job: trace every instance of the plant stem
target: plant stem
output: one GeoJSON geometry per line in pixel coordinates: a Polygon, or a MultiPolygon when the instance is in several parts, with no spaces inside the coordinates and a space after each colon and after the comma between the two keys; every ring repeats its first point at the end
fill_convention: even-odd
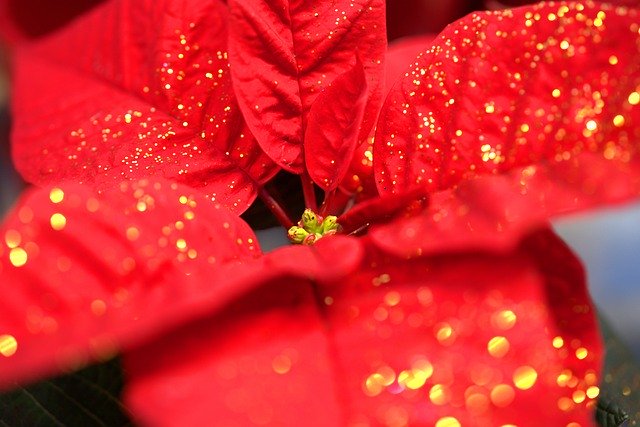
{"type": "Polygon", "coordinates": [[[278,202],[269,192],[265,187],[261,187],[258,194],[260,198],[263,202],[269,209],[281,225],[287,229],[288,229],[294,225],[289,216],[282,206],[278,202]]]}
{"type": "Polygon", "coordinates": [[[315,193],[314,183],[306,171],[300,175],[302,186],[304,199],[305,203],[305,207],[310,209],[316,213],[318,208],[315,193]]]}
{"type": "Polygon", "coordinates": [[[347,206],[352,199],[353,196],[344,192],[338,188],[326,193],[325,198],[321,207],[320,208],[320,215],[324,216],[329,215],[334,215],[339,216],[344,213],[347,206]]]}

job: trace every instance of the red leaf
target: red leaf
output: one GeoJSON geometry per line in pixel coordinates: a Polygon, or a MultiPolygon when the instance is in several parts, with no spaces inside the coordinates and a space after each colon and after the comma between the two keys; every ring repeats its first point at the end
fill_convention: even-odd
{"type": "Polygon", "coordinates": [[[0,364],[0,388],[11,387],[14,381],[28,381],[45,374],[76,368],[89,361],[111,357],[114,353],[215,308],[253,284],[256,280],[245,280],[242,274],[230,275],[227,270],[232,269],[241,261],[250,262],[260,254],[255,237],[249,227],[234,215],[190,188],[166,182],[124,182],[118,189],[96,195],[87,187],[74,184],[29,193],[9,216],[0,230],[4,241],[0,248],[0,283],[4,291],[0,304],[0,340],[3,344],[15,340],[18,347],[2,353],[0,364]]]}
{"type": "Polygon", "coordinates": [[[504,250],[517,244],[522,235],[539,226],[547,223],[548,219],[560,215],[599,206],[605,201],[610,205],[628,200],[629,195],[640,192],[640,179],[630,177],[634,173],[629,166],[618,170],[609,168],[610,161],[596,153],[580,155],[580,166],[571,161],[543,168],[533,166],[514,169],[500,176],[484,176],[462,182],[453,189],[435,193],[430,196],[430,204],[422,213],[405,220],[400,220],[372,229],[370,233],[377,245],[400,256],[466,250],[471,248],[504,250]]]}
{"type": "Polygon", "coordinates": [[[385,98],[391,90],[396,81],[400,79],[408,69],[417,59],[418,55],[422,53],[425,49],[429,47],[436,38],[436,34],[428,34],[419,36],[403,38],[394,42],[389,44],[385,62],[385,98]]]}
{"type": "Polygon", "coordinates": [[[309,1],[303,2],[253,0],[229,2],[231,12],[230,49],[234,86],[242,110],[250,128],[267,154],[285,169],[300,174],[304,168],[303,137],[310,108],[317,97],[335,78],[353,67],[356,48],[363,63],[368,85],[368,103],[360,135],[361,139],[367,137],[374,123],[381,101],[383,62],[386,46],[384,4],[383,0],[341,0],[323,3],[309,1]]]}
{"type": "Polygon", "coordinates": [[[314,284],[298,280],[265,281],[263,287],[243,297],[227,309],[129,354],[124,361],[131,380],[125,399],[142,424],[159,425],[206,424],[214,413],[218,423],[233,425],[288,425],[303,420],[310,425],[434,425],[440,420],[480,426],[514,424],[525,426],[569,424],[593,425],[593,398],[598,392],[601,346],[580,263],[551,232],[543,232],[529,238],[515,251],[503,254],[471,253],[409,260],[385,256],[369,247],[360,269],[343,277],[314,284]]]}
{"type": "Polygon", "coordinates": [[[347,172],[357,146],[359,133],[367,100],[367,82],[363,67],[358,57],[355,66],[335,79],[317,98],[309,112],[308,121],[304,141],[304,147],[306,168],[314,182],[326,191],[336,189],[347,172]]]}
{"type": "Polygon", "coordinates": [[[103,188],[121,181],[153,175],[175,179],[194,187],[200,187],[219,202],[236,211],[242,211],[255,199],[257,187],[273,176],[278,169],[260,149],[244,123],[232,92],[226,49],[227,7],[219,1],[148,1],[116,0],[104,4],[62,32],[20,53],[17,58],[13,99],[14,127],[14,158],[18,168],[29,181],[39,184],[54,183],[64,179],[90,183],[103,188]]]}
{"type": "Polygon", "coordinates": [[[550,200],[561,194],[574,199],[589,200],[589,205],[611,201],[611,194],[617,200],[637,194],[640,188],[639,163],[640,109],[638,102],[640,87],[639,10],[583,3],[545,3],[509,11],[477,13],[450,26],[396,85],[386,102],[380,117],[374,156],[377,182],[381,193],[393,192],[417,184],[425,185],[430,191],[446,189],[477,176],[508,173],[518,174],[520,169],[531,166],[544,175],[560,182],[555,186],[548,182],[537,189],[543,192],[530,197],[550,200]],[[625,191],[608,189],[601,183],[596,186],[601,193],[595,193],[587,171],[595,174],[613,187],[626,176],[625,191]]]}
{"type": "Polygon", "coordinates": [[[366,230],[371,224],[376,226],[395,219],[394,225],[398,222],[403,222],[400,218],[408,216],[416,211],[422,210],[423,206],[427,201],[427,195],[422,187],[415,187],[414,189],[398,194],[392,194],[370,199],[359,203],[338,218],[338,222],[342,228],[342,232],[346,234],[357,233],[366,230]]]}
{"type": "MultiPolygon", "coordinates": [[[[347,174],[340,184],[340,188],[347,194],[355,194],[357,200],[364,200],[378,196],[375,180],[372,160],[374,143],[373,138],[369,138],[364,142],[360,143],[357,147],[347,174]]],[[[388,94],[397,78],[405,71],[407,66],[413,62],[421,51],[430,44],[434,36],[429,35],[403,39],[390,44],[385,60],[385,77],[384,98],[388,94]]]]}

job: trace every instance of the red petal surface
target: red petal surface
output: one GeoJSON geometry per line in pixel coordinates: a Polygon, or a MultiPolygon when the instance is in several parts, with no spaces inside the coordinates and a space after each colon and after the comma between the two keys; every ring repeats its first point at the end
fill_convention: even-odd
{"type": "Polygon", "coordinates": [[[485,176],[461,182],[456,188],[431,194],[430,203],[424,211],[408,219],[398,220],[371,230],[370,234],[377,245],[400,256],[443,252],[474,248],[482,249],[493,248],[501,250],[515,246],[523,234],[547,222],[548,218],[601,205],[604,200],[610,203],[626,200],[630,194],[638,191],[638,182],[628,177],[634,173],[630,168],[610,169],[607,160],[597,153],[581,154],[578,166],[570,160],[564,167],[538,168],[534,166],[514,169],[499,176],[485,176]]]}
{"type": "Polygon", "coordinates": [[[303,137],[310,108],[316,98],[335,78],[354,66],[356,51],[364,66],[368,85],[368,103],[360,137],[364,140],[373,126],[381,103],[383,62],[386,46],[384,0],[339,0],[331,2],[296,1],[234,0],[229,2],[231,11],[230,48],[234,86],[243,112],[249,126],[263,148],[280,166],[292,172],[301,173],[304,167],[303,148],[303,137]]]}
{"type": "Polygon", "coordinates": [[[385,95],[387,95],[397,81],[406,73],[408,68],[414,64],[419,54],[429,47],[436,38],[436,34],[428,34],[419,36],[402,38],[389,44],[387,55],[385,61],[385,95]]]}
{"type": "Polygon", "coordinates": [[[225,269],[234,267],[240,262],[254,259],[260,253],[253,231],[234,214],[221,208],[189,187],[166,182],[124,182],[118,189],[96,195],[87,187],[74,184],[28,193],[0,228],[0,283],[3,289],[0,301],[0,388],[12,387],[14,381],[28,381],[49,373],[76,368],[91,360],[108,358],[121,348],[126,347],[221,304],[253,282],[243,281],[241,275],[229,275],[225,269]]]}
{"type": "Polygon", "coordinates": [[[367,82],[362,64],[358,58],[354,67],[338,77],[319,95],[309,111],[308,121],[304,141],[304,147],[306,168],[314,182],[326,191],[334,190],[344,177],[351,163],[358,141],[359,133],[367,100],[367,82]]]}
{"type": "Polygon", "coordinates": [[[13,97],[13,127],[14,157],[17,167],[28,180],[37,184],[52,183],[65,179],[94,184],[101,188],[121,181],[153,175],[175,179],[194,187],[201,187],[219,202],[236,211],[243,211],[256,196],[257,186],[272,176],[278,169],[261,150],[247,129],[232,93],[226,48],[227,7],[219,1],[147,1],[115,0],[102,5],[64,31],[18,54],[13,97]]]}
{"type": "Polygon", "coordinates": [[[536,198],[547,199],[566,197],[604,202],[630,197],[640,190],[638,143],[640,135],[640,15],[637,10],[582,3],[543,3],[538,5],[506,11],[474,14],[448,27],[393,89],[382,111],[377,133],[374,157],[379,190],[383,193],[393,192],[417,184],[425,185],[430,191],[446,189],[477,176],[508,173],[531,165],[544,175],[557,181],[557,185],[540,183],[544,194],[531,194],[536,198]],[[625,188],[595,193],[586,171],[603,180],[598,189],[608,186],[625,188]]]}
{"type": "MultiPolygon", "coordinates": [[[[223,425],[291,425],[304,420],[305,425],[468,425],[489,426],[511,424],[522,426],[565,425],[575,421],[583,426],[593,425],[594,398],[598,393],[601,346],[580,263],[551,232],[541,232],[527,239],[516,250],[501,255],[480,252],[418,259],[409,261],[383,255],[370,248],[358,271],[345,277],[314,284],[293,279],[264,282],[265,287],[248,294],[224,311],[184,328],[128,355],[125,361],[130,378],[126,401],[142,423],[156,425],[207,424],[213,417],[223,425]]],[[[329,244],[316,250],[335,252],[329,244]]]]}
{"type": "MultiPolygon", "coordinates": [[[[341,183],[340,187],[346,194],[355,194],[358,201],[378,196],[374,174],[373,163],[373,149],[374,143],[373,138],[369,138],[357,147],[347,174],[341,183]]],[[[398,40],[389,46],[385,60],[385,77],[384,98],[388,94],[398,77],[406,71],[407,66],[415,61],[418,54],[431,44],[435,36],[427,35],[398,40]]]]}

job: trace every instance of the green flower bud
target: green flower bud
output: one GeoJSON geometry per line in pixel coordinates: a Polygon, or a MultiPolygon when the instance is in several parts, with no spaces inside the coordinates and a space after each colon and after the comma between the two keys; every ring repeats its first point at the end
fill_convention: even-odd
{"type": "Polygon", "coordinates": [[[330,215],[325,218],[324,219],[322,223],[322,234],[325,235],[331,233],[329,234],[334,234],[338,231],[337,217],[332,215],[330,215]]]}
{"type": "Polygon", "coordinates": [[[322,231],[322,227],[317,215],[313,211],[309,209],[305,209],[305,210],[302,216],[300,225],[306,230],[311,233],[318,233],[322,231]]]}
{"type": "Polygon", "coordinates": [[[336,234],[341,227],[337,222],[337,217],[332,215],[325,218],[315,214],[311,209],[306,209],[303,214],[297,226],[292,226],[288,231],[288,237],[291,242],[295,244],[311,245],[323,237],[336,234]]]}
{"type": "Polygon", "coordinates": [[[292,226],[288,231],[288,237],[291,242],[299,244],[302,243],[309,234],[306,230],[301,227],[297,226],[292,226]]]}

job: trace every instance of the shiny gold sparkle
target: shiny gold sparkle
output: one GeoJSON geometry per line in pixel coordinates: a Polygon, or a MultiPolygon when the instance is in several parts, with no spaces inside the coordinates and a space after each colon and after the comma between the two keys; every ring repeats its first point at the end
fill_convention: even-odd
{"type": "Polygon", "coordinates": [[[443,417],[438,420],[435,425],[435,427],[460,427],[461,425],[459,421],[456,418],[448,416],[447,417],[443,417]]]}
{"type": "Polygon", "coordinates": [[[552,343],[553,347],[558,349],[562,347],[564,345],[564,341],[562,337],[558,336],[557,336],[553,338],[552,343]]]}
{"type": "Polygon", "coordinates": [[[625,123],[625,117],[619,114],[613,118],[613,122],[614,126],[618,127],[622,127],[625,123]]]}
{"type": "Polygon", "coordinates": [[[10,229],[5,232],[5,241],[6,245],[10,248],[15,248],[21,244],[22,238],[21,233],[16,230],[10,229]]]}
{"type": "Polygon", "coordinates": [[[50,224],[53,230],[60,231],[64,229],[67,223],[66,217],[63,214],[59,213],[54,213],[50,218],[50,224]]]}
{"type": "Polygon", "coordinates": [[[516,314],[510,310],[504,310],[497,312],[492,315],[491,322],[493,326],[499,329],[506,330],[511,329],[515,325],[517,318],[516,314]]]}
{"type": "Polygon", "coordinates": [[[11,249],[9,256],[11,264],[16,267],[20,267],[24,266],[27,262],[28,258],[27,252],[23,249],[19,247],[11,249]]]}
{"type": "Polygon", "coordinates": [[[64,197],[64,191],[59,188],[52,188],[50,192],[49,197],[52,203],[57,204],[63,201],[64,197]]]}
{"type": "Polygon", "coordinates": [[[521,366],[515,370],[513,376],[513,380],[514,384],[518,389],[525,390],[529,389],[534,386],[537,380],[538,375],[535,369],[529,366],[521,366]]]}
{"type": "Polygon", "coordinates": [[[506,337],[500,336],[496,336],[489,341],[487,345],[487,349],[490,355],[497,358],[502,358],[509,352],[510,344],[506,337]]]}
{"type": "Polygon", "coordinates": [[[450,398],[448,389],[444,385],[440,384],[436,384],[430,389],[429,394],[429,398],[433,404],[438,405],[444,405],[448,402],[450,398]]]}
{"type": "Polygon", "coordinates": [[[5,357],[9,357],[13,356],[16,352],[18,347],[18,342],[14,336],[7,334],[3,334],[5,335],[0,335],[0,353],[5,357]]]}

